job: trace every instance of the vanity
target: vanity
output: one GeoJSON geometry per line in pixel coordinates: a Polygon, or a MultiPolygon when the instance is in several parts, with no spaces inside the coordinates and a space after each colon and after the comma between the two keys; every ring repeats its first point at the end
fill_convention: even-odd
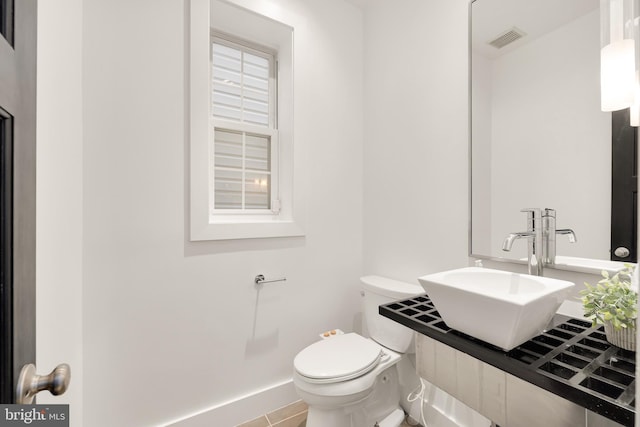
{"type": "MultiPolygon", "coordinates": [[[[469,258],[518,265],[528,264],[529,273],[541,277],[557,271],[594,275],[587,281],[596,283],[601,270],[619,270],[615,262],[637,262],[637,228],[634,214],[622,215],[633,220],[625,221],[619,217],[624,212],[636,212],[636,196],[626,190],[627,181],[637,188],[637,178],[627,178],[629,170],[620,160],[636,158],[637,131],[628,124],[628,112],[602,112],[600,102],[600,3],[596,0],[568,0],[561,5],[554,0],[471,0],[469,9],[470,115],[470,219],[469,258]],[[526,223],[520,211],[527,213],[526,223]]],[[[449,320],[450,305],[457,305],[457,316],[468,321],[492,319],[511,326],[507,311],[492,307],[478,314],[475,303],[451,293],[449,303],[443,305],[436,291],[427,294],[380,306],[379,314],[416,331],[416,371],[423,378],[502,427],[590,427],[635,426],[635,353],[608,344],[603,328],[581,319],[550,313],[544,324],[513,347],[491,345],[481,332],[492,329],[480,324],[472,336],[448,327],[433,300],[440,301],[440,310],[449,320]]],[[[493,281],[479,284],[475,302],[486,293],[490,300],[493,281]]],[[[532,310],[525,316],[511,316],[530,323],[532,310]]],[[[493,335],[511,336],[497,330],[493,335]]],[[[571,278],[574,283],[585,281],[571,278]]]]}
{"type": "Polygon", "coordinates": [[[607,342],[602,328],[580,319],[556,314],[546,331],[508,352],[450,328],[445,324],[430,298],[424,295],[380,306],[379,311],[381,315],[416,331],[416,365],[419,376],[435,385],[500,426],[517,427],[549,426],[558,427],[635,425],[635,353],[615,347],[607,342]]]}

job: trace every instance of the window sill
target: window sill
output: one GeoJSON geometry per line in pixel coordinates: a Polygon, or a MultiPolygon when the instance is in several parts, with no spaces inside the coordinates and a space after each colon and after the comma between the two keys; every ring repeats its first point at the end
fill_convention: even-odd
{"type": "Polygon", "coordinates": [[[304,232],[300,224],[293,221],[273,220],[264,220],[248,219],[242,222],[232,222],[229,220],[224,221],[219,220],[200,226],[192,226],[191,231],[191,241],[220,240],[228,240],[262,238],[289,237],[304,236],[304,232]]]}

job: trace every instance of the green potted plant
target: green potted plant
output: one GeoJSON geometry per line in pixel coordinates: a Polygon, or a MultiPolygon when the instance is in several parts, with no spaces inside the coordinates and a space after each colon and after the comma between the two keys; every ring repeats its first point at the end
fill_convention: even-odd
{"type": "Polygon", "coordinates": [[[623,268],[611,276],[608,271],[602,271],[602,279],[594,287],[585,282],[586,289],[580,291],[585,317],[592,320],[594,326],[598,324],[604,325],[607,340],[614,345],[635,352],[637,307],[637,293],[631,285],[631,280],[635,267],[631,264],[625,264],[623,268]]]}

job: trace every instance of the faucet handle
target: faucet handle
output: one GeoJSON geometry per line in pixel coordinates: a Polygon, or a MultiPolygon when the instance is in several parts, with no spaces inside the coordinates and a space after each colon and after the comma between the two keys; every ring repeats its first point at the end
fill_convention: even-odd
{"type": "Polygon", "coordinates": [[[533,217],[537,217],[540,215],[541,211],[541,209],[539,208],[524,208],[519,211],[527,213],[529,218],[533,217]]]}
{"type": "Polygon", "coordinates": [[[527,231],[535,231],[539,227],[538,223],[541,216],[541,208],[524,208],[520,211],[527,213],[527,231]]]}
{"type": "Polygon", "coordinates": [[[545,208],[543,213],[542,216],[545,217],[551,217],[555,218],[556,216],[556,210],[554,209],[549,208],[545,208]]]}

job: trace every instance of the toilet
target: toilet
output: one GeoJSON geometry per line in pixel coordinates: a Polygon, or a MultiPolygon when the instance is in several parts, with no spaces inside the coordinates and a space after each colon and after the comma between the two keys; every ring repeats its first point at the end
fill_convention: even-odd
{"type": "Polygon", "coordinates": [[[370,427],[376,425],[382,427],[398,427],[404,419],[404,412],[400,406],[401,396],[397,365],[413,347],[413,331],[378,314],[378,306],[424,293],[423,287],[378,276],[366,276],[361,278],[363,298],[363,317],[370,339],[355,333],[338,334],[314,343],[299,352],[294,360],[293,382],[298,394],[308,405],[307,427],[370,427]]]}

